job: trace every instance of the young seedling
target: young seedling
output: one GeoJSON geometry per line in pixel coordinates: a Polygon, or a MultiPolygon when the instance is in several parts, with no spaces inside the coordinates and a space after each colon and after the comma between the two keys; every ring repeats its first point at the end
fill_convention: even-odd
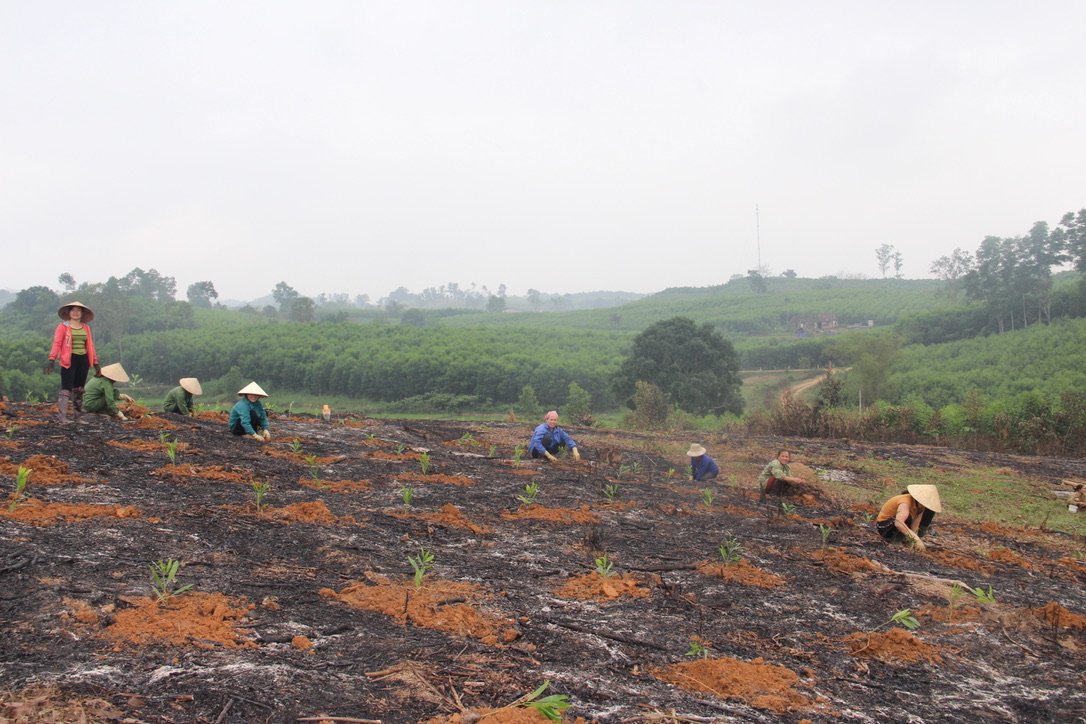
{"type": "Polygon", "coordinates": [[[308,473],[311,479],[316,480],[320,480],[320,466],[317,460],[317,456],[312,454],[305,456],[305,458],[308,468],[308,473]]]}
{"type": "Polygon", "coordinates": [[[6,435],[9,440],[13,439],[15,433],[18,427],[14,425],[9,425],[6,429],[6,435]]]}
{"type": "Polygon", "coordinates": [[[497,444],[491,444],[488,448],[487,458],[492,458],[496,457],[497,453],[497,444]]]}
{"type": "Polygon", "coordinates": [[[431,468],[431,458],[428,452],[422,452],[419,456],[419,462],[421,473],[425,476],[431,468]]]}
{"type": "Polygon", "coordinates": [[[741,559],[742,544],[734,537],[730,537],[724,543],[719,546],[718,550],[723,561],[727,565],[738,563],[741,559]]]}
{"type": "Polygon", "coordinates": [[[420,548],[418,555],[414,556],[408,555],[408,560],[414,571],[414,585],[416,589],[421,588],[424,576],[433,566],[434,557],[432,552],[424,548],[420,548]]]}
{"type": "Polygon", "coordinates": [[[151,573],[151,588],[156,597],[157,602],[162,602],[184,593],[192,588],[194,584],[188,584],[176,588],[176,577],[180,567],[180,562],[173,559],[157,560],[150,565],[151,573]]]}
{"type": "Polygon", "coordinates": [[[676,472],[675,468],[671,467],[672,468],[669,468],[666,474],[666,479],[670,480],[671,479],[676,476],[676,472]]]}
{"type": "Polygon", "coordinates": [[[413,499],[413,489],[408,486],[402,486],[399,491],[403,502],[405,506],[410,507],[412,503],[413,499]]]}
{"type": "Polygon", "coordinates": [[[513,455],[514,465],[519,466],[524,455],[526,451],[523,445],[518,445],[514,448],[513,455]]]}
{"type": "Polygon", "coordinates": [[[595,559],[595,568],[597,573],[604,578],[609,578],[613,573],[613,564],[610,560],[607,554],[605,554],[595,559]]]}
{"type": "Polygon", "coordinates": [[[711,488],[706,487],[702,489],[702,501],[706,507],[711,509],[712,507],[715,496],[711,488]]]}
{"type": "Polygon", "coordinates": [[[459,439],[459,443],[463,446],[471,446],[475,444],[474,435],[470,432],[465,432],[459,439]]]}
{"type": "Polygon", "coordinates": [[[570,707],[567,695],[553,694],[545,697],[541,696],[550,685],[548,679],[539,688],[519,700],[517,705],[524,708],[533,708],[548,719],[552,721],[561,721],[563,711],[570,707]]]}
{"type": "Polygon", "coordinates": [[[19,466],[16,477],[16,483],[14,492],[9,503],[8,512],[14,512],[24,496],[24,492],[29,480],[32,469],[24,466],[19,466]]]}
{"type": "Polygon", "coordinates": [[[893,614],[888,620],[871,630],[875,632],[882,628],[893,624],[897,624],[909,630],[914,630],[920,626],[918,621],[911,613],[911,609],[902,609],[893,614]]]}
{"type": "Polygon", "coordinates": [[[991,585],[990,584],[986,590],[980,587],[969,589],[979,603],[986,604],[995,603],[996,599],[991,585]]]}
{"type": "Polygon", "coordinates": [[[782,500],[780,508],[784,516],[789,516],[794,514],[796,510],[796,505],[783,501],[782,500]]]}
{"type": "Polygon", "coordinates": [[[251,487],[254,492],[255,500],[255,505],[258,512],[262,511],[266,506],[263,501],[271,485],[267,481],[261,482],[253,481],[251,483],[251,487]]]}
{"type": "Polygon", "coordinates": [[[640,474],[641,469],[641,464],[637,461],[633,461],[630,466],[630,472],[634,475],[640,474]]]}
{"type": "Polygon", "coordinates": [[[159,437],[160,442],[164,445],[168,443],[172,434],[167,431],[161,431],[159,437]]]}
{"type": "Polygon", "coordinates": [[[300,454],[302,450],[302,445],[300,439],[294,437],[289,444],[289,448],[292,453],[296,454],[300,454]]]}
{"type": "Polygon", "coordinates": [[[524,485],[524,495],[517,496],[518,500],[527,505],[531,505],[535,503],[539,495],[539,484],[532,482],[524,485]]]}
{"type": "Polygon", "coordinates": [[[818,526],[822,541],[822,549],[824,550],[826,547],[830,538],[834,532],[834,527],[820,523],[818,526]]]}
{"type": "Polygon", "coordinates": [[[165,446],[166,454],[171,464],[172,465],[176,465],[177,452],[178,448],[178,444],[176,441],[166,442],[165,446]]]}
{"type": "Polygon", "coordinates": [[[709,647],[703,644],[698,637],[692,637],[690,640],[690,644],[685,655],[692,658],[707,658],[710,652],[709,647]]]}
{"type": "Polygon", "coordinates": [[[604,484],[603,491],[605,496],[609,502],[614,502],[618,495],[619,488],[619,484],[604,484]]]}
{"type": "Polygon", "coordinates": [[[964,589],[960,584],[956,583],[951,587],[948,597],[948,604],[951,609],[956,608],[964,594],[964,589]]]}
{"type": "Polygon", "coordinates": [[[406,444],[401,442],[396,445],[395,450],[395,454],[401,455],[405,452],[407,448],[406,444]]]}

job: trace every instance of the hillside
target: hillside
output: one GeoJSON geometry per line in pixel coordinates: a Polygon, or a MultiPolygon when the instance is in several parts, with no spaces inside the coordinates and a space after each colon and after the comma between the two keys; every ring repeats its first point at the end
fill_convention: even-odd
{"type": "MultiPolygon", "coordinates": [[[[46,406],[8,405],[9,435],[0,442],[0,473],[11,482],[20,464],[34,469],[23,500],[0,512],[0,610],[7,638],[0,660],[0,718],[160,722],[287,721],[469,722],[542,686],[569,699],[564,721],[899,721],[903,703],[917,720],[1068,721],[1086,715],[1081,676],[1086,664],[1086,572],[1080,540],[1052,530],[1082,528],[1049,492],[1062,478],[1086,476],[1084,461],[971,455],[955,450],[764,438],[703,439],[722,467],[721,481],[706,486],[681,479],[688,438],[573,428],[585,458],[551,465],[515,459],[530,425],[444,422],[273,416],[274,441],[265,445],[228,436],[220,412],[189,420],[146,416],[129,423],[97,418],[80,428],[56,428],[46,406]],[[939,484],[947,510],[937,517],[923,555],[882,543],[866,520],[883,497],[921,479],[939,484]],[[795,450],[796,470],[811,481],[790,512],[757,503],[756,473],[782,444],[795,450]],[[156,604],[150,598],[149,563],[169,558],[181,562],[176,582],[194,589],[156,604]],[[409,556],[422,565],[423,548],[434,557],[415,586],[409,556]],[[910,632],[890,619],[907,608],[920,627],[910,632]],[[992,591],[995,602],[983,603],[965,588],[992,591]],[[258,511],[253,484],[269,486],[258,511]]],[[[490,722],[545,722],[533,709],[506,708],[490,722]]]]}

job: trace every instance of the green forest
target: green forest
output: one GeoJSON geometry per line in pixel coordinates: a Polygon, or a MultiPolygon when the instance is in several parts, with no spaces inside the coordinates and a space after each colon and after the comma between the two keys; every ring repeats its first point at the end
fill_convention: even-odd
{"type": "Polygon", "coordinates": [[[519,407],[522,414],[535,414],[535,406],[561,407],[585,391],[592,411],[606,414],[637,406],[634,381],[651,382],[670,411],[662,420],[638,418],[640,424],[692,424],[708,429],[733,425],[798,434],[838,434],[842,429],[858,437],[956,443],[1018,450],[1081,450],[1078,391],[1086,389],[1086,287],[1083,283],[1086,210],[1066,214],[1053,228],[1040,221],[1018,238],[986,237],[973,253],[957,249],[932,264],[933,280],[764,277],[755,272],[709,288],[672,288],[653,295],[586,295],[586,306],[613,305],[559,312],[560,304],[536,305],[537,311],[515,311],[492,300],[479,308],[438,306],[441,290],[417,297],[403,292],[400,300],[427,299],[426,308],[391,299],[383,307],[353,306],[341,298],[304,298],[283,281],[270,290],[274,304],[230,310],[217,304],[212,281],[193,284],[180,302],[173,277],[138,268],[103,282],[76,284],[69,274],[60,275],[61,290],[33,286],[19,291],[0,311],[0,391],[15,400],[55,400],[57,381],[42,373],[61,302],[75,298],[95,309],[94,334],[103,363],[118,361],[147,389],[163,389],[184,375],[200,377],[210,400],[229,400],[238,387],[255,379],[271,393],[293,399],[355,401],[359,410],[378,402],[387,411],[493,413],[519,407]],[[738,370],[804,370],[808,378],[829,367],[837,370],[800,401],[767,393],[741,400],[738,370]],[[711,404],[691,393],[700,384],[711,404]],[[661,341],[649,343],[647,330],[657,330],[661,341]],[[687,348],[677,331],[699,343],[687,348]]]}

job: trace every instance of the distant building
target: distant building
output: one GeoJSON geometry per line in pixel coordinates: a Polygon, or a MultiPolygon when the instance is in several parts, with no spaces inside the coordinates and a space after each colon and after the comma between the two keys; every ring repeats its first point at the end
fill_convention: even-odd
{"type": "Polygon", "coordinates": [[[805,336],[808,334],[817,333],[837,329],[839,325],[838,319],[835,314],[827,313],[818,313],[820,314],[797,315],[792,316],[789,320],[790,329],[798,336],[805,336]]]}

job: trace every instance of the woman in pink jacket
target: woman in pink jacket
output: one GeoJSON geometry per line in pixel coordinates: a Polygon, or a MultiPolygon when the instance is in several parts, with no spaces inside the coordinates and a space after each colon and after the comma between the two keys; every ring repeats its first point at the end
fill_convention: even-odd
{"type": "Polygon", "coordinates": [[[61,389],[57,400],[58,413],[57,418],[60,423],[67,424],[74,419],[78,421],[81,410],[84,387],[90,367],[100,370],[89,323],[94,317],[93,311],[78,301],[73,301],[58,308],[58,315],[62,321],[56,328],[46,370],[50,374],[55,370],[55,361],[59,358],[61,369],[61,389]],[[72,419],[68,415],[70,406],[72,419]]]}

